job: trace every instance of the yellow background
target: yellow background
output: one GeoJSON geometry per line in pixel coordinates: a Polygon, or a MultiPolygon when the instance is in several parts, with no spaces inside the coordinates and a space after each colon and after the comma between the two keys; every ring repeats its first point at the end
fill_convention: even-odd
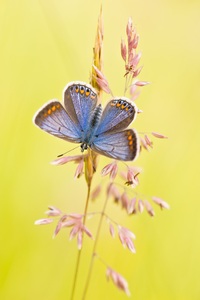
{"type": "MultiPolygon", "coordinates": [[[[57,206],[67,212],[83,212],[86,191],[84,177],[74,182],[73,175],[76,167],[73,163],[57,167],[48,164],[59,154],[75,146],[55,138],[37,129],[32,123],[32,118],[37,109],[50,99],[55,98],[61,99],[64,86],[70,81],[77,80],[88,81],[92,58],[92,49],[96,32],[97,20],[100,8],[101,1],[27,0],[0,0],[0,112],[1,138],[0,157],[1,165],[0,254],[0,299],[41,299],[56,300],[69,299],[77,254],[76,241],[68,242],[69,230],[62,231],[55,240],[51,239],[55,224],[41,227],[34,226],[34,220],[44,217],[43,213],[49,204],[57,206]]],[[[154,140],[154,151],[144,152],[135,164],[141,166],[144,171],[140,178],[141,184],[139,190],[143,195],[157,195],[166,200],[171,206],[170,211],[161,211],[155,206],[156,218],[151,218],[146,214],[129,217],[112,203],[108,204],[111,216],[121,224],[133,230],[137,237],[135,242],[137,253],[134,255],[122,247],[117,238],[111,240],[105,223],[99,243],[98,252],[109,265],[119,272],[128,280],[133,300],[178,299],[200,299],[200,293],[200,235],[199,160],[200,60],[200,2],[195,0],[179,1],[141,1],[103,1],[104,28],[105,32],[104,55],[104,70],[114,94],[119,95],[123,94],[124,78],[123,62],[120,56],[120,39],[125,36],[125,27],[129,16],[132,16],[140,37],[139,49],[143,52],[141,63],[144,67],[139,79],[150,81],[151,85],[143,88],[137,104],[144,114],[139,115],[134,125],[139,131],[157,131],[169,136],[168,140],[154,140]]],[[[97,259],[94,268],[87,299],[126,299],[125,295],[114,287],[113,283],[107,283],[105,276],[105,267],[97,259]]],[[[80,300],[88,267],[93,241],[85,239],[76,299],[80,300]]],[[[101,169],[109,160],[102,158],[95,178],[94,185],[101,181],[99,174],[101,169]]],[[[104,200],[103,196],[95,203],[91,204],[90,211],[100,210],[104,200]]],[[[95,236],[98,217],[86,223],[95,236]]]]}

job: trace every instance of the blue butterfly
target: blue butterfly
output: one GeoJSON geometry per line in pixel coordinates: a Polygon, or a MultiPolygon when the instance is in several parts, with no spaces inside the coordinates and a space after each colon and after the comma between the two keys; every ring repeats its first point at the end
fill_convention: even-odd
{"type": "Polygon", "coordinates": [[[101,104],[97,104],[98,99],[97,94],[91,85],[81,82],[70,82],[64,90],[64,107],[58,100],[52,100],[44,105],[41,109],[37,111],[34,117],[34,123],[43,130],[55,136],[70,142],[80,143],[82,152],[89,147],[96,152],[102,155],[119,160],[126,161],[134,160],[138,156],[140,145],[138,135],[134,129],[126,129],[130,123],[134,120],[137,114],[138,110],[135,104],[131,102],[126,98],[122,97],[112,99],[103,110],[101,104]]]}

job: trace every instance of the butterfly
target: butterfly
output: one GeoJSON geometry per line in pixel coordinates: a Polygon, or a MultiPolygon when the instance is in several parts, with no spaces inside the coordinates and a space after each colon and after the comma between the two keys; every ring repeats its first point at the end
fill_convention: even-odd
{"type": "Polygon", "coordinates": [[[125,97],[114,98],[108,102],[104,110],[102,108],[101,104],[97,104],[98,100],[97,92],[95,90],[91,85],[78,81],[76,82],[71,82],[64,88],[64,107],[58,100],[52,100],[47,103],[40,109],[36,113],[33,120],[34,124],[50,134],[70,142],[76,143],[80,143],[81,151],[87,150],[89,147],[97,153],[108,157],[123,161],[131,161],[135,159],[139,152],[139,139],[136,131],[132,129],[126,129],[135,118],[137,114],[138,110],[135,104],[125,97]]]}

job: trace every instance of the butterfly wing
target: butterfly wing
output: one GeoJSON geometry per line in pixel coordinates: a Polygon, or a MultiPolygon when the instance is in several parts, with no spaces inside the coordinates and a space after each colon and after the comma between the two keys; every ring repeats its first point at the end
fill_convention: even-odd
{"type": "Polygon", "coordinates": [[[43,106],[35,115],[33,121],[37,126],[48,133],[68,141],[79,143],[81,138],[81,128],[76,124],[74,122],[69,116],[59,101],[53,100],[43,106]]]}
{"type": "Polygon", "coordinates": [[[92,87],[91,85],[81,82],[72,82],[68,84],[64,90],[64,106],[68,114],[75,124],[79,124],[80,128],[85,132],[87,128],[88,124],[88,121],[92,111],[96,106],[97,102],[97,96],[96,92],[92,87]]]}
{"type": "Polygon", "coordinates": [[[105,108],[103,112],[100,124],[96,132],[96,135],[99,135],[103,133],[112,133],[116,132],[121,131],[127,128],[130,123],[135,119],[138,110],[135,104],[128,99],[124,97],[120,98],[116,98],[110,101],[105,108]]]}
{"type": "Polygon", "coordinates": [[[140,147],[139,143],[139,139],[136,132],[132,129],[128,129],[123,131],[110,134],[102,134],[94,139],[92,146],[91,144],[91,149],[102,155],[103,155],[119,160],[125,161],[129,161],[134,160],[137,156],[139,152],[140,147]]]}

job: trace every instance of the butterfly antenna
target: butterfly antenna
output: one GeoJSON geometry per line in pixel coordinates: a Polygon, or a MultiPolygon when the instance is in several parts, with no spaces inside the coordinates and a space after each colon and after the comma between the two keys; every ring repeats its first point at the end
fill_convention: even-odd
{"type": "Polygon", "coordinates": [[[58,155],[57,156],[57,157],[61,157],[66,154],[80,147],[81,146],[76,146],[75,148],[71,149],[70,150],[58,155]]]}

